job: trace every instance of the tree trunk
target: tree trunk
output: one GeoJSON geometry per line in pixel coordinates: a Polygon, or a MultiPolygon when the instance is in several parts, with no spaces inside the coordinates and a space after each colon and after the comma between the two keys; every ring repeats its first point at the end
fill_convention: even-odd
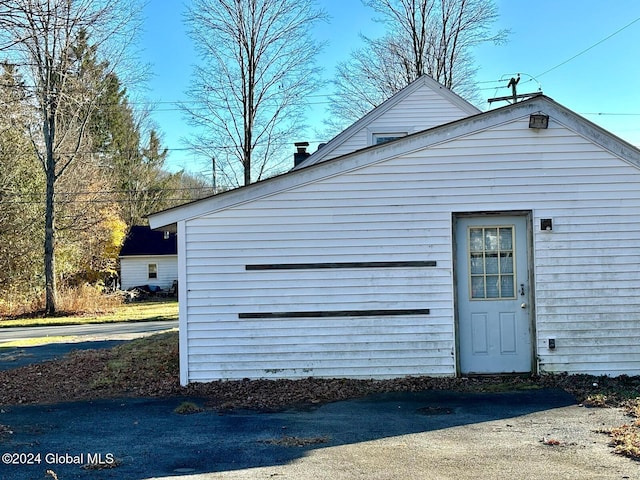
{"type": "Polygon", "coordinates": [[[55,271],[55,212],[54,208],[55,194],[55,182],[56,178],[55,171],[56,164],[53,151],[55,127],[55,120],[50,118],[45,121],[43,130],[45,139],[46,149],[45,169],[46,179],[45,233],[44,248],[45,294],[46,299],[45,314],[48,316],[55,314],[57,306],[57,291],[55,271]]]}
{"type": "Polygon", "coordinates": [[[49,178],[47,174],[46,199],[45,224],[44,259],[45,281],[46,304],[45,309],[45,315],[52,315],[56,313],[56,301],[57,293],[55,273],[55,253],[54,246],[55,236],[54,213],[54,184],[49,178]]]}

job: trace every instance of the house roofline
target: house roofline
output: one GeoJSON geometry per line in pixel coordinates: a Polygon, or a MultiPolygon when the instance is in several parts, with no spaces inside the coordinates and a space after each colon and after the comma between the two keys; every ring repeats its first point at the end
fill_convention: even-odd
{"type": "Polygon", "coordinates": [[[265,180],[153,214],[148,216],[151,228],[156,229],[173,225],[180,221],[211,213],[269,196],[273,194],[369,165],[439,144],[536,113],[542,112],[548,114],[557,122],[599,145],[614,155],[640,168],[640,149],[542,94],[523,101],[467,117],[422,131],[379,145],[374,145],[322,162],[306,166],[265,180]]]}
{"type": "Polygon", "coordinates": [[[427,75],[423,75],[370,111],[357,121],[348,127],[336,136],[298,165],[292,169],[295,170],[319,163],[338,147],[362,129],[384,114],[422,86],[426,84],[433,90],[471,116],[482,112],[472,104],[445,87],[434,79],[427,75]]]}

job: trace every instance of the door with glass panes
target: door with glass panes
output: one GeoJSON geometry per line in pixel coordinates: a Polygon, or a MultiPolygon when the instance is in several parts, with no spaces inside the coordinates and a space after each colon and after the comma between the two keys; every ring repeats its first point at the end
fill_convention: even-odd
{"type": "Polygon", "coordinates": [[[458,217],[456,228],[456,255],[459,365],[461,374],[526,373],[532,370],[532,332],[530,318],[527,225],[527,217],[521,216],[458,217]]]}

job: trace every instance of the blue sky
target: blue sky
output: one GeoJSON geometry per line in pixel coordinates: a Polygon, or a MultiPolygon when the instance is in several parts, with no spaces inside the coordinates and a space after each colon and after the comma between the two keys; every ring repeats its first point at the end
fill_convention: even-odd
{"type": "MultiPolygon", "coordinates": [[[[505,87],[511,75],[522,73],[519,92],[534,92],[540,88],[544,94],[635,145],[640,147],[640,2],[633,0],[538,0],[534,2],[523,0],[497,0],[500,17],[494,28],[512,30],[508,42],[500,46],[487,45],[474,52],[479,69],[477,78],[483,99],[509,94],[505,87]]],[[[174,103],[184,100],[193,66],[198,60],[190,40],[186,35],[183,22],[184,5],[190,1],[149,0],[145,12],[145,28],[142,34],[142,59],[150,65],[152,75],[143,94],[156,105],[151,115],[166,145],[170,150],[168,166],[171,170],[182,169],[197,174],[209,175],[211,168],[206,162],[194,158],[181,140],[190,133],[190,127],[174,103]]],[[[314,33],[318,39],[329,43],[319,62],[324,68],[325,78],[331,79],[336,63],[346,59],[350,51],[360,46],[359,34],[375,35],[381,32],[381,26],[373,21],[374,13],[358,0],[317,0],[331,17],[330,23],[321,26],[314,33]]],[[[325,118],[326,91],[311,100],[310,123],[325,118]]],[[[310,132],[306,138],[292,140],[321,141],[310,132]]],[[[477,105],[483,109],[491,108],[487,102],[477,105]]]]}

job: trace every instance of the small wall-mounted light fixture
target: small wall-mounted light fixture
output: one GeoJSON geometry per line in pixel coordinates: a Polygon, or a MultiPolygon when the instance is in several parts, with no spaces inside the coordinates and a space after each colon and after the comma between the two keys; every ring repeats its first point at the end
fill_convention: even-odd
{"type": "Polygon", "coordinates": [[[548,129],[549,116],[544,114],[531,114],[529,122],[529,128],[538,129],[548,129]]]}
{"type": "Polygon", "coordinates": [[[540,219],[540,229],[543,231],[552,231],[553,227],[552,223],[552,219],[548,218],[544,219],[540,219]]]}
{"type": "Polygon", "coordinates": [[[548,341],[548,348],[553,350],[554,349],[556,348],[556,343],[555,338],[549,338],[548,341]]]}

